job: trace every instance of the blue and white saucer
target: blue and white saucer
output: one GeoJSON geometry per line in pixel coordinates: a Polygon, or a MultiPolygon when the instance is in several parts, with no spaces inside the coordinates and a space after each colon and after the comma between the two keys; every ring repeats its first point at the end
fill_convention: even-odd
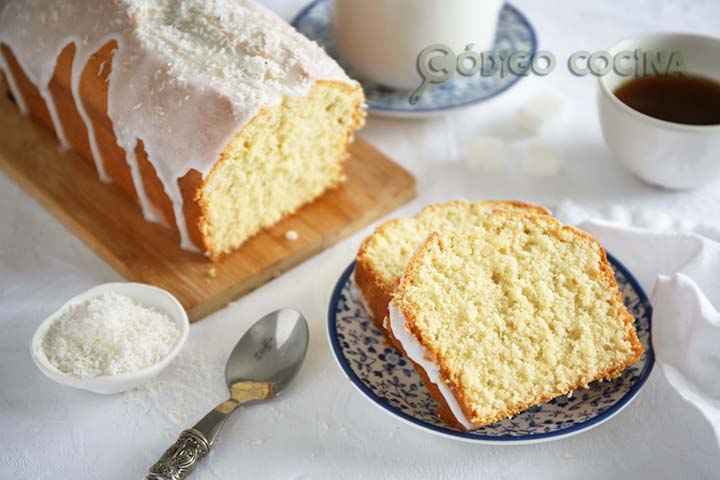
{"type": "Polygon", "coordinates": [[[641,358],[620,377],[612,381],[593,382],[588,389],[577,390],[571,397],[561,396],[541,405],[533,407],[513,417],[471,432],[460,431],[439,420],[435,413],[438,404],[432,399],[412,364],[387,342],[365,310],[352,283],[354,263],[349,266],[341,276],[331,297],[328,316],[328,336],[334,355],[344,373],[361,393],[384,411],[421,429],[447,437],[477,443],[504,444],[523,444],[547,441],[570,436],[592,428],[616,415],[634,399],[650,375],[654,362],[650,333],[652,309],[645,293],[628,270],[613,257],[608,255],[626,306],[634,318],[638,336],[646,351],[641,358]]]}
{"type": "MultiPolygon", "coordinates": [[[[456,75],[446,83],[435,86],[429,86],[416,104],[410,105],[409,98],[412,92],[385,87],[371,81],[359,78],[339,55],[332,37],[329,23],[331,4],[331,0],[315,0],[301,11],[291,23],[299,31],[322,46],[348,73],[351,77],[356,78],[362,83],[368,108],[374,114],[397,117],[422,117],[446,113],[451,110],[473,105],[491,98],[503,92],[515,84],[523,76],[507,75],[502,77],[498,74],[491,76],[474,75],[469,77],[456,75]]],[[[515,7],[506,3],[501,11],[493,51],[522,51],[534,54],[537,48],[536,34],[528,19],[515,7]]]]}

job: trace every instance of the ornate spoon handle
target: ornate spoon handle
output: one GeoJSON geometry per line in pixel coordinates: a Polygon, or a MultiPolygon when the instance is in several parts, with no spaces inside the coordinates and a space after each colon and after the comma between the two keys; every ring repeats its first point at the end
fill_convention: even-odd
{"type": "Polygon", "coordinates": [[[145,480],[181,480],[187,478],[197,465],[209,452],[210,448],[229,416],[242,404],[267,399],[275,393],[275,384],[268,382],[239,382],[229,386],[231,398],[220,404],[211,411],[192,428],[181,433],[177,441],[165,451],[158,461],[150,468],[145,480]]]}
{"type": "Polygon", "coordinates": [[[185,479],[195,468],[200,461],[209,453],[210,443],[200,431],[194,429],[190,429],[182,432],[176,442],[164,452],[160,458],[149,470],[146,480],[178,480],[185,479]]]}

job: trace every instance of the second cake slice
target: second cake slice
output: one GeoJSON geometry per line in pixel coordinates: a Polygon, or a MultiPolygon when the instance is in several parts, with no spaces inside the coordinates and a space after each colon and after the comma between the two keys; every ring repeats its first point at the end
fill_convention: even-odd
{"type": "Polygon", "coordinates": [[[379,226],[361,245],[356,257],[356,264],[354,279],[369,312],[380,329],[386,333],[385,322],[391,297],[410,261],[414,253],[433,231],[442,231],[478,227],[493,211],[504,210],[521,211],[548,214],[547,210],[542,207],[517,201],[487,200],[470,202],[464,201],[454,201],[443,204],[427,206],[414,217],[392,219],[379,226]]]}

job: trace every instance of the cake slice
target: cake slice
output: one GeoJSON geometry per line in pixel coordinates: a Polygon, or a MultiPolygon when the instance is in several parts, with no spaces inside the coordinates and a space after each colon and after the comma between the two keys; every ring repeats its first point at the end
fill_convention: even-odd
{"type": "Polygon", "coordinates": [[[396,344],[415,364],[433,396],[440,404],[439,416],[458,427],[468,430],[490,424],[599,380],[617,377],[641,356],[643,349],[638,340],[631,316],[625,308],[610,265],[601,246],[587,234],[547,216],[505,211],[490,215],[480,228],[461,231],[433,233],[413,257],[395,293],[390,308],[390,330],[396,344]]]}
{"type": "Polygon", "coordinates": [[[501,209],[508,210],[530,211],[544,214],[548,213],[545,208],[516,201],[500,201],[492,200],[471,202],[463,201],[454,201],[444,204],[427,206],[414,217],[393,219],[379,226],[361,245],[357,254],[354,278],[360,294],[379,328],[384,331],[384,321],[386,317],[391,296],[407,267],[413,254],[433,231],[459,229],[480,225],[491,212],[501,209]]]}

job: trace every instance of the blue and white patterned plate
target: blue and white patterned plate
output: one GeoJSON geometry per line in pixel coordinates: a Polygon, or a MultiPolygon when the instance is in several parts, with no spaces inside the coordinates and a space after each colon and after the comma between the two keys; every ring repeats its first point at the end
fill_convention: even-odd
{"type": "MultiPolygon", "coordinates": [[[[466,77],[457,74],[448,82],[435,86],[429,86],[416,104],[412,105],[408,102],[411,92],[385,87],[371,81],[359,78],[339,55],[332,37],[329,24],[331,4],[330,0],[315,0],[301,11],[291,23],[299,31],[322,46],[348,73],[352,77],[361,81],[366,97],[366,102],[370,111],[384,116],[407,117],[423,117],[447,112],[447,111],[476,104],[500,94],[515,84],[522,76],[508,75],[501,78],[500,74],[484,77],[477,75],[466,77]]],[[[505,50],[509,52],[522,51],[534,54],[537,48],[536,34],[528,19],[515,7],[506,3],[501,11],[493,50],[498,51],[505,50]]]]}
{"type": "Polygon", "coordinates": [[[646,351],[639,360],[614,381],[593,382],[588,389],[576,390],[572,397],[561,396],[541,405],[533,407],[513,417],[471,432],[459,431],[436,418],[437,403],[432,399],[411,363],[389,344],[367,313],[357,295],[352,278],[354,263],[347,268],[340,278],[331,297],[328,316],[328,335],[333,352],[341,368],[355,386],[376,405],[387,412],[417,427],[443,436],[477,443],[516,444],[532,443],[552,440],[573,435],[596,426],[617,414],[636,396],[649,376],[654,363],[650,334],[652,309],[645,293],[628,270],[613,257],[608,255],[626,306],[634,318],[639,339],[646,351]]]}

